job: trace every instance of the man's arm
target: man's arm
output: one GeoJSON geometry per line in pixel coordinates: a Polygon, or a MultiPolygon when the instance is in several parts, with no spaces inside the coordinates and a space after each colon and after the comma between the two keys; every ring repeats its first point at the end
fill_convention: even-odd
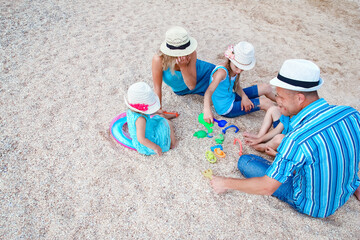
{"type": "Polygon", "coordinates": [[[265,176],[261,177],[257,177],[245,179],[229,178],[214,176],[211,181],[211,185],[216,193],[223,193],[229,190],[238,190],[242,192],[253,194],[262,195],[271,195],[280,187],[282,183],[265,175],[265,176]]]}

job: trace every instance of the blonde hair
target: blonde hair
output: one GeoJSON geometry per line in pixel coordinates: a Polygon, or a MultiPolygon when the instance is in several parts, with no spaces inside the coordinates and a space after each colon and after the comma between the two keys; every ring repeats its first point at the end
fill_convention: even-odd
{"type": "Polygon", "coordinates": [[[159,58],[160,56],[162,60],[162,70],[165,71],[169,68],[173,76],[175,73],[175,66],[177,57],[173,57],[165,54],[160,51],[158,53],[159,58]]]}
{"type": "MultiPolygon", "coordinates": [[[[228,70],[229,78],[229,82],[231,86],[231,79],[230,75],[232,72],[230,64],[231,63],[230,59],[226,58],[225,68],[228,70]]],[[[236,77],[234,85],[234,91],[236,92],[238,89],[238,83],[240,78],[240,74],[239,73],[236,77]]]]}

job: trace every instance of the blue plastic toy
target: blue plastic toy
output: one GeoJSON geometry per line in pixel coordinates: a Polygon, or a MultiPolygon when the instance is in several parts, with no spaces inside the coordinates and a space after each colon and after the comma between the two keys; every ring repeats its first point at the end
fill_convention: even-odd
{"type": "Polygon", "coordinates": [[[235,132],[236,134],[239,130],[239,128],[238,127],[234,125],[231,125],[222,130],[223,134],[225,134],[227,130],[228,129],[233,127],[234,129],[235,127],[235,132]]]}

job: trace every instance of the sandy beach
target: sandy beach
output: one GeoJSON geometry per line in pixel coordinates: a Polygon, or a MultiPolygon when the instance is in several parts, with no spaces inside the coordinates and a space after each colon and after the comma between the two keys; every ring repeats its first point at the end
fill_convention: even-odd
{"type": "MultiPolygon", "coordinates": [[[[203,109],[203,96],[176,96],[167,85],[163,85],[163,109],[180,112],[180,117],[173,120],[179,145],[162,156],[144,156],[115,142],[108,129],[113,118],[127,109],[122,97],[133,82],[145,81],[152,87],[151,64],[152,56],[157,52],[168,28],[175,25],[183,26],[198,41],[197,58],[217,64],[221,63],[227,46],[244,40],[254,44],[257,63],[254,69],[243,74],[242,87],[260,83],[267,83],[276,75],[285,59],[304,58],[314,62],[321,68],[321,76],[325,82],[318,94],[331,104],[351,106],[360,111],[360,1],[290,1],[193,0],[173,1],[114,0],[102,1],[25,0],[9,1],[0,0],[0,227],[0,239],[316,239],[360,239],[360,203],[354,196],[332,216],[324,219],[315,219],[299,213],[286,204],[273,197],[252,195],[231,191],[220,196],[214,193],[207,179],[200,173],[210,167],[216,175],[243,178],[237,169],[239,145],[233,145],[234,137],[241,139],[244,131],[257,132],[265,114],[261,111],[226,121],[239,127],[239,133],[228,131],[223,146],[227,156],[213,165],[206,161],[205,154],[215,142],[210,138],[198,139],[192,136],[196,130],[206,130],[196,119],[203,109]]],[[[248,146],[244,146],[244,154],[259,154],[248,146]]],[[[214,126],[214,131],[217,135],[222,129],[214,126]]]]}

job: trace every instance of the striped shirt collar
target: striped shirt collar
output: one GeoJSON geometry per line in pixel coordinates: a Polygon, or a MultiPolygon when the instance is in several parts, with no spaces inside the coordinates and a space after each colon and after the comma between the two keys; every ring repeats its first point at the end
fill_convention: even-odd
{"type": "Polygon", "coordinates": [[[323,98],[321,98],[310,104],[303,109],[297,114],[292,117],[290,123],[291,128],[293,129],[300,124],[306,119],[309,118],[318,112],[319,112],[319,110],[329,105],[323,98]]]}

